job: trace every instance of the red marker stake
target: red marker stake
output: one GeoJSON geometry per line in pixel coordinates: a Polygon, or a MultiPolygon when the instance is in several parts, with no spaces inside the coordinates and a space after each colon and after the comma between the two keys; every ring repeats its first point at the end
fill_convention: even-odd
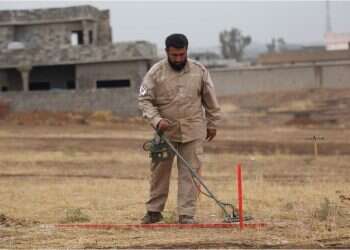
{"type": "Polygon", "coordinates": [[[236,168],[237,178],[237,185],[238,195],[239,213],[239,220],[240,230],[243,230],[244,225],[243,222],[243,198],[242,181],[241,167],[240,163],[239,163],[236,168]]]}

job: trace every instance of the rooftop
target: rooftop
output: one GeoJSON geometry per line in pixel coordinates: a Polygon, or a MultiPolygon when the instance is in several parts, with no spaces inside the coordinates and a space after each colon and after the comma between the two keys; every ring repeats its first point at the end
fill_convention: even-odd
{"type": "Polygon", "coordinates": [[[34,9],[30,10],[6,10],[0,11],[0,26],[23,25],[28,25],[44,23],[54,23],[74,21],[81,20],[97,20],[101,13],[107,13],[107,15],[109,10],[101,11],[94,7],[90,5],[85,5],[81,6],[77,6],[61,8],[34,9]]]}

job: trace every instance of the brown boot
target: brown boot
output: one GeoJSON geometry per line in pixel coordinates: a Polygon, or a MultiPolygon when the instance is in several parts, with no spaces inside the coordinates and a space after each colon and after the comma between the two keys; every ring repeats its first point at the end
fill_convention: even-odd
{"type": "Polygon", "coordinates": [[[193,216],[185,215],[180,215],[179,218],[179,223],[182,224],[197,224],[197,223],[194,218],[193,216]]]}
{"type": "Polygon", "coordinates": [[[154,212],[148,211],[142,219],[141,222],[141,224],[151,224],[159,222],[163,220],[163,217],[161,213],[159,212],[154,212]]]}

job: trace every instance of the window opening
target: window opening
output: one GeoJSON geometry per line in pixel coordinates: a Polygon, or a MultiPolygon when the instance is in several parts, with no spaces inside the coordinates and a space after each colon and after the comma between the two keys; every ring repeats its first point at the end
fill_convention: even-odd
{"type": "Polygon", "coordinates": [[[83,44],[83,33],[80,29],[79,31],[72,31],[71,36],[71,45],[73,45],[74,46],[83,44]]]}
{"type": "Polygon", "coordinates": [[[29,90],[32,91],[38,91],[49,90],[51,89],[50,84],[50,82],[30,82],[29,85],[29,90]]]}
{"type": "Polygon", "coordinates": [[[117,88],[130,87],[130,80],[126,79],[121,79],[123,80],[98,80],[96,83],[97,88],[117,88]]]}

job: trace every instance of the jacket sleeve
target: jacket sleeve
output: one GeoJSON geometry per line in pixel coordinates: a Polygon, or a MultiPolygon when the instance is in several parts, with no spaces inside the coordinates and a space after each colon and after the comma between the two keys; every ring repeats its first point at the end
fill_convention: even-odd
{"type": "Polygon", "coordinates": [[[141,110],[143,118],[145,118],[155,129],[161,119],[158,109],[155,105],[155,92],[154,94],[155,83],[151,73],[149,71],[145,76],[141,84],[138,99],[138,105],[140,110],[141,110]]]}
{"type": "Polygon", "coordinates": [[[220,108],[216,95],[214,85],[208,70],[204,70],[203,80],[202,99],[202,103],[205,110],[205,115],[207,122],[207,128],[209,128],[216,129],[218,125],[218,121],[220,120],[220,108]]]}

